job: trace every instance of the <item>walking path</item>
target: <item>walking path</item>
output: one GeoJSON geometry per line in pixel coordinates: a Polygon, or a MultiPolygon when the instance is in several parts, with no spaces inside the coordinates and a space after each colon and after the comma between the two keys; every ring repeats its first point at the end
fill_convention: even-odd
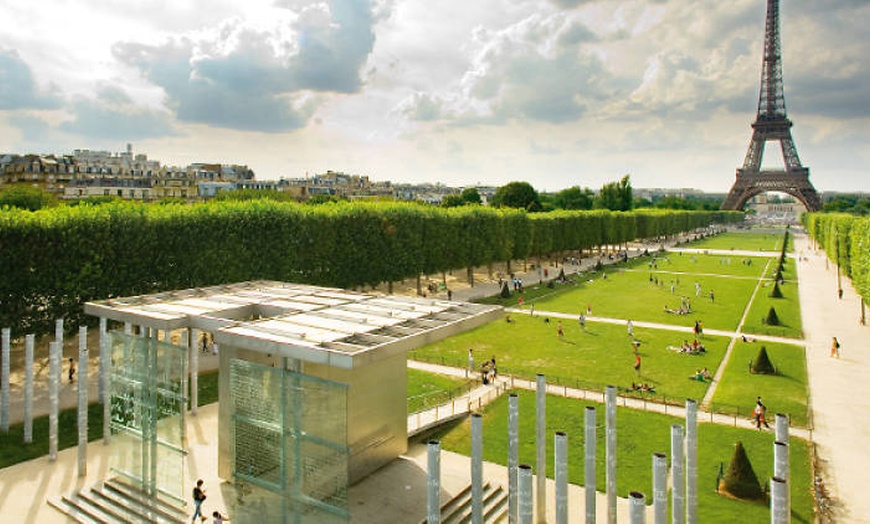
{"type": "MultiPolygon", "coordinates": [[[[462,406],[472,404],[475,409],[481,405],[472,399],[485,398],[484,404],[490,402],[502,393],[511,389],[537,390],[536,381],[503,375],[498,378],[496,385],[476,387],[475,393],[460,396],[439,408],[443,420],[450,420],[451,405],[462,406]],[[478,392],[481,388],[494,394],[486,395],[478,392]]],[[[623,407],[685,418],[685,406],[677,406],[656,402],[652,402],[642,398],[628,397],[617,395],[617,405],[623,407]]],[[[601,391],[579,389],[553,384],[547,384],[547,394],[582,400],[589,400],[601,403],[605,402],[605,393],[601,391]]],[[[732,426],[737,426],[739,421],[744,422],[747,428],[751,427],[744,416],[718,414],[698,408],[698,423],[711,423],[732,426]]],[[[465,370],[459,368],[417,361],[409,361],[408,367],[416,370],[456,377],[466,378],[465,370]]],[[[792,428],[788,429],[790,435],[809,440],[810,432],[805,428],[792,428]]],[[[409,418],[409,429],[411,425],[412,414],[409,418]]]]}
{"type": "Polygon", "coordinates": [[[797,265],[805,342],[813,421],[813,438],[816,443],[816,454],[828,492],[834,497],[838,507],[834,520],[838,522],[870,523],[870,499],[864,491],[870,483],[870,449],[866,446],[870,435],[870,365],[870,327],[860,324],[861,301],[849,280],[842,277],[843,298],[837,299],[837,269],[832,263],[826,263],[824,252],[812,250],[809,239],[804,235],[795,235],[795,252],[803,255],[797,265]],[[841,359],[830,358],[831,336],[837,336],[841,345],[841,359]]]}

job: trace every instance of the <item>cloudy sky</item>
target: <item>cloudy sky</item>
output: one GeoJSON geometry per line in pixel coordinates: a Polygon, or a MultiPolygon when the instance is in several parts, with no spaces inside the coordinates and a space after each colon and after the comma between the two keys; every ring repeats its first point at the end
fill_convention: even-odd
{"type": "MultiPolygon", "coordinates": [[[[498,185],[525,179],[538,189],[552,191],[575,185],[595,187],[630,173],[634,187],[694,187],[709,191],[727,192],[746,153],[757,108],[766,1],[757,0],[199,0],[0,0],[0,152],[70,153],[75,148],[122,151],[129,141],[136,151],[172,166],[199,161],[249,164],[261,179],[296,177],[332,170],[369,175],[374,180],[498,185]]],[[[785,99],[796,147],[818,190],[870,190],[870,0],[782,0],[781,5],[785,99]]],[[[779,147],[767,149],[764,167],[782,166],[779,147]]]]}

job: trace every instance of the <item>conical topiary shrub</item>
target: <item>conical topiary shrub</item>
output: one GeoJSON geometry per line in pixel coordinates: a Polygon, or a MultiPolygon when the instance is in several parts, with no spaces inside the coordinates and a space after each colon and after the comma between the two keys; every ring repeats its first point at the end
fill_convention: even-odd
{"type": "Polygon", "coordinates": [[[511,293],[507,282],[503,282],[502,288],[500,294],[501,298],[509,298],[511,297],[511,293]]]}
{"type": "Polygon", "coordinates": [[[777,282],[777,283],[775,283],[774,287],[770,293],[769,296],[773,298],[781,298],[783,297],[782,293],[777,282]]]}
{"type": "Polygon", "coordinates": [[[751,374],[775,374],[775,369],[767,354],[766,347],[762,345],[756,357],[753,361],[750,367],[751,374]]]}
{"type": "Polygon", "coordinates": [[[770,307],[769,311],[765,319],[764,323],[772,326],[776,326],[780,325],[780,322],[774,307],[770,307]]]}
{"type": "Polygon", "coordinates": [[[741,441],[737,441],[731,461],[726,471],[720,484],[720,492],[724,492],[739,499],[756,500],[764,498],[764,494],[762,490],[757,477],[747,456],[741,441]]]}

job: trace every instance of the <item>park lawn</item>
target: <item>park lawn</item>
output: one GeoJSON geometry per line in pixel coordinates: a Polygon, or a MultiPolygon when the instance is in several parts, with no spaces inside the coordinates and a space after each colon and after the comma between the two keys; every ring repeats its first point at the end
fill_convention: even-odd
{"type": "Polygon", "coordinates": [[[770,296],[774,284],[772,280],[764,283],[757,293],[741,331],[748,333],[801,339],[803,335],[798,286],[797,281],[786,281],[780,288],[783,298],[774,298],[770,296]],[[781,325],[769,325],[764,322],[772,306],[775,310],[781,325]]]}
{"type": "MultiPolygon", "coordinates": [[[[712,424],[699,424],[698,492],[699,522],[770,522],[769,507],[761,503],[739,501],[717,495],[714,490],[720,462],[727,468],[736,441],[742,441],[759,480],[764,483],[772,475],[773,457],[773,434],[712,424]]],[[[617,491],[620,497],[626,497],[629,491],[636,490],[647,494],[647,502],[652,500],[652,484],[651,457],[654,452],[663,452],[670,456],[670,426],[685,423],[681,418],[623,408],[617,409],[617,491]]],[[[586,406],[595,406],[597,413],[596,466],[596,490],[606,490],[604,411],[603,404],[548,395],[546,403],[547,437],[547,476],[553,478],[553,435],[556,430],[568,433],[568,482],[583,486],[584,476],[584,414],[586,406]]],[[[793,522],[812,522],[811,474],[807,444],[800,439],[792,438],[790,444],[790,461],[793,522]]],[[[483,457],[486,461],[507,465],[507,395],[503,396],[485,408],[483,426],[483,457]]],[[[520,419],[519,462],[535,466],[535,393],[526,391],[518,391],[520,419]]],[[[445,450],[470,455],[470,424],[466,419],[460,423],[449,426],[434,436],[445,450]]],[[[577,514],[578,508],[572,508],[570,513],[577,514]]]]}
{"type": "Polygon", "coordinates": [[[775,413],[784,413],[789,415],[792,425],[803,427],[807,426],[807,405],[808,389],[805,350],[802,346],[758,341],[745,343],[738,340],[735,344],[725,372],[715,392],[710,409],[717,412],[738,414],[738,420],[743,419],[748,427],[752,424],[751,413],[755,405],[755,398],[760,395],[768,409],[768,422],[772,426],[775,413]],[[766,347],[769,358],[778,371],[779,375],[754,375],[749,373],[749,363],[754,360],[762,346],[766,347]]]}
{"type": "Polygon", "coordinates": [[[477,385],[477,381],[435,374],[408,368],[407,373],[407,383],[408,413],[415,413],[446,402],[456,396],[461,394],[477,385]]]}
{"type": "Polygon", "coordinates": [[[565,335],[561,340],[557,335],[557,325],[560,320],[543,315],[511,314],[512,324],[499,320],[409,352],[409,358],[457,367],[467,366],[467,350],[471,347],[479,360],[496,357],[499,374],[534,379],[538,372],[546,375],[548,383],[584,389],[603,390],[607,384],[630,390],[631,383],[644,382],[655,387],[655,394],[648,397],[656,400],[682,403],[685,398],[703,399],[709,384],[688,379],[699,369],[705,367],[713,374],[723,358],[728,338],[706,336],[704,341],[707,351],[704,355],[682,354],[665,349],[670,345],[679,345],[686,339],[691,340],[691,333],[667,330],[634,328],[635,338],[640,341],[641,373],[639,378],[633,368],[635,360],[625,325],[594,322],[587,322],[586,332],[582,331],[576,319],[561,319],[565,335]]]}
{"type": "Polygon", "coordinates": [[[728,250],[771,252],[781,251],[782,247],[785,229],[772,229],[770,230],[732,231],[683,244],[684,246],[695,249],[728,250]]]}
{"type": "Polygon", "coordinates": [[[638,320],[690,327],[700,319],[705,327],[732,331],[736,329],[757,281],[753,279],[718,276],[700,276],[688,274],[672,275],[654,272],[653,278],[658,279],[658,284],[649,280],[650,276],[647,272],[633,271],[608,272],[608,277],[580,283],[575,288],[531,301],[527,300],[526,305],[534,304],[536,311],[555,311],[575,315],[585,310],[587,305],[592,305],[592,316],[609,318],[638,320]],[[672,310],[680,309],[680,295],[688,297],[691,303],[692,313],[687,315],[678,315],[665,312],[665,306],[672,310]],[[701,296],[695,297],[694,282],[700,283],[702,288],[701,296]],[[714,290],[714,301],[709,300],[709,291],[714,290]],[[672,282],[676,287],[673,295],[669,289],[672,282]]]}
{"type": "Polygon", "coordinates": [[[656,253],[655,261],[650,258],[637,258],[627,268],[654,274],[668,272],[696,274],[700,276],[708,274],[737,276],[757,278],[761,276],[766,263],[772,257],[738,256],[711,254],[686,253],[678,251],[674,252],[656,253]]]}

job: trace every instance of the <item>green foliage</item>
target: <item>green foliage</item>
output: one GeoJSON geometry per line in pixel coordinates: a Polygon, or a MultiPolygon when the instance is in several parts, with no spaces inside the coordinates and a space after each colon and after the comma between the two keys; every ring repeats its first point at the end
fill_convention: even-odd
{"type": "Polygon", "coordinates": [[[606,209],[614,211],[628,211],[632,209],[633,202],[632,193],[632,187],[630,181],[630,175],[625,175],[620,181],[604,184],[601,189],[595,200],[594,205],[595,209],[606,209]]]}
{"type": "Polygon", "coordinates": [[[0,191],[0,209],[7,207],[22,209],[32,211],[38,210],[53,205],[56,200],[53,195],[39,188],[26,184],[17,184],[0,191]]]}
{"type": "Polygon", "coordinates": [[[846,213],[864,216],[870,214],[870,197],[863,194],[853,194],[849,195],[839,195],[824,202],[822,210],[826,213],[846,213]]]}
{"type": "Polygon", "coordinates": [[[589,210],[593,208],[594,200],[595,196],[592,190],[588,188],[581,188],[577,185],[569,188],[561,190],[552,197],[553,206],[558,209],[573,210],[589,210]]]}
{"type": "Polygon", "coordinates": [[[752,363],[750,369],[751,373],[756,374],[776,374],[775,368],[770,360],[765,346],[761,346],[759,351],[752,363]]]}
{"type": "Polygon", "coordinates": [[[764,494],[741,441],[737,441],[735,445],[731,461],[721,483],[720,489],[733,496],[740,499],[751,500],[758,500],[764,498],[764,494]]]}
{"type": "Polygon", "coordinates": [[[491,204],[495,207],[508,207],[522,209],[533,212],[542,210],[539,194],[528,182],[520,182],[514,181],[498,188],[493,196],[491,204]]]}
{"type": "Polygon", "coordinates": [[[507,281],[506,281],[502,283],[502,287],[500,293],[500,297],[503,299],[509,299],[512,295],[507,281]]]}
{"type": "Polygon", "coordinates": [[[832,262],[839,265],[846,276],[850,277],[855,288],[865,301],[870,302],[870,237],[870,217],[861,217],[840,213],[809,213],[802,215],[801,219],[807,231],[824,250],[832,262]]]}
{"type": "Polygon", "coordinates": [[[82,303],[93,300],[258,279],[269,279],[350,288],[527,257],[632,240],[637,236],[637,222],[644,221],[646,231],[666,231],[703,226],[717,219],[736,221],[742,214],[675,212],[646,216],[627,213],[565,211],[530,215],[522,210],[472,206],[443,209],[410,203],[344,202],[315,206],[265,199],[241,201],[212,201],[194,204],[169,202],[159,206],[121,200],[97,206],[59,206],[34,212],[11,209],[0,211],[0,266],[5,270],[0,282],[0,325],[12,327],[15,332],[49,332],[56,318],[66,317],[71,327],[95,320],[82,316],[82,303]],[[670,213],[683,213],[679,220],[670,213]]]}
{"type": "Polygon", "coordinates": [[[769,295],[770,297],[775,298],[783,298],[783,295],[780,289],[778,282],[774,282],[774,286],[769,295]]]}
{"type": "MultiPolygon", "coordinates": [[[[288,193],[280,192],[275,189],[237,189],[233,190],[227,190],[219,191],[212,199],[219,201],[244,201],[266,199],[270,199],[280,201],[295,201],[294,197],[288,193]]],[[[330,195],[323,195],[328,197],[330,195]]]]}
{"type": "Polygon", "coordinates": [[[777,315],[775,308],[771,306],[768,312],[764,324],[772,326],[776,326],[780,325],[780,321],[777,315]]]}
{"type": "Polygon", "coordinates": [[[468,187],[463,189],[460,196],[463,202],[467,204],[482,204],[483,202],[482,198],[477,188],[473,187],[468,187]]]}

